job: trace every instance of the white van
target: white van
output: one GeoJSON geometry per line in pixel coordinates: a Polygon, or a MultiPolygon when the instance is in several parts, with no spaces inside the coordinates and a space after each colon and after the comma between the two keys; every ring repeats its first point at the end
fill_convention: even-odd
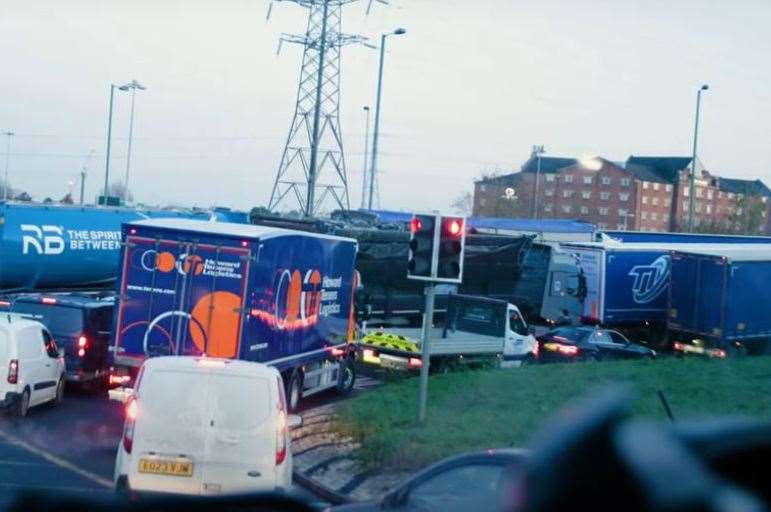
{"type": "Polygon", "coordinates": [[[0,407],[13,410],[21,416],[26,416],[29,408],[51,401],[57,404],[62,401],[64,390],[65,363],[62,352],[58,349],[54,340],[46,328],[40,323],[15,314],[3,313],[0,317],[0,407]]]}
{"type": "Polygon", "coordinates": [[[123,437],[117,451],[114,476],[116,491],[136,493],[215,494],[289,490],[292,474],[289,427],[300,423],[300,417],[288,417],[281,375],[276,369],[258,363],[203,357],[169,356],[146,359],[140,370],[133,390],[110,390],[110,398],[126,403],[123,437]]]}

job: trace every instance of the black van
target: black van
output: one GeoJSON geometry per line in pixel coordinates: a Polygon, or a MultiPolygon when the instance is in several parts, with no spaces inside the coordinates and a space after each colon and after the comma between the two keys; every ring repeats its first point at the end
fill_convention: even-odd
{"type": "Polygon", "coordinates": [[[109,372],[109,364],[108,351],[114,304],[114,297],[100,297],[96,295],[80,294],[58,294],[53,295],[27,294],[13,297],[7,310],[12,312],[27,315],[45,325],[54,337],[58,346],[64,349],[68,382],[90,383],[99,387],[106,386],[109,372]]]}

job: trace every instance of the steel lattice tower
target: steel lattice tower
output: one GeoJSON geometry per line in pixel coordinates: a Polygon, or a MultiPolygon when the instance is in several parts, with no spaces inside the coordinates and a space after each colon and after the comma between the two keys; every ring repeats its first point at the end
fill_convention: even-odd
{"type": "Polygon", "coordinates": [[[343,5],[359,0],[289,0],[308,9],[309,13],[306,33],[301,35],[281,34],[280,43],[289,42],[304,45],[304,50],[294,115],[274,183],[268,207],[272,211],[285,201],[294,199],[304,214],[309,217],[323,208],[325,202],[332,200],[338,208],[349,209],[350,205],[342,136],[339,119],[340,85],[340,51],[342,46],[355,43],[366,43],[366,37],[341,33],[342,9],[343,5]]]}

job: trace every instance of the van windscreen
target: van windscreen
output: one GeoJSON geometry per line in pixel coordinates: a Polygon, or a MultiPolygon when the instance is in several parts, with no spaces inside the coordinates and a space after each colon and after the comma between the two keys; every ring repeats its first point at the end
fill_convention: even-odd
{"type": "Polygon", "coordinates": [[[144,372],[138,393],[142,419],[151,423],[169,427],[181,425],[194,426],[202,426],[206,418],[205,389],[206,375],[199,373],[176,371],[144,372]]]}
{"type": "Polygon", "coordinates": [[[212,374],[209,395],[210,402],[215,424],[226,430],[249,430],[257,427],[266,420],[270,413],[271,402],[269,381],[262,378],[218,374],[212,374]]]}

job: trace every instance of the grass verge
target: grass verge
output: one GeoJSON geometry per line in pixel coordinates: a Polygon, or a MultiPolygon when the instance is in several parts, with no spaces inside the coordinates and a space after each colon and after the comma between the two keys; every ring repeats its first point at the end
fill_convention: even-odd
{"type": "Polygon", "coordinates": [[[632,408],[635,415],[660,418],[666,417],[656,392],[663,390],[676,418],[722,415],[736,415],[771,418],[771,357],[751,357],[726,360],[676,359],[545,365],[506,370],[469,371],[433,376],[429,379],[429,398],[426,424],[420,425],[416,423],[418,378],[392,382],[342,403],[335,429],[360,441],[359,457],[364,467],[413,469],[450,455],[471,450],[511,446],[526,446],[544,420],[562,405],[594,388],[629,383],[637,396],[632,408]]]}

